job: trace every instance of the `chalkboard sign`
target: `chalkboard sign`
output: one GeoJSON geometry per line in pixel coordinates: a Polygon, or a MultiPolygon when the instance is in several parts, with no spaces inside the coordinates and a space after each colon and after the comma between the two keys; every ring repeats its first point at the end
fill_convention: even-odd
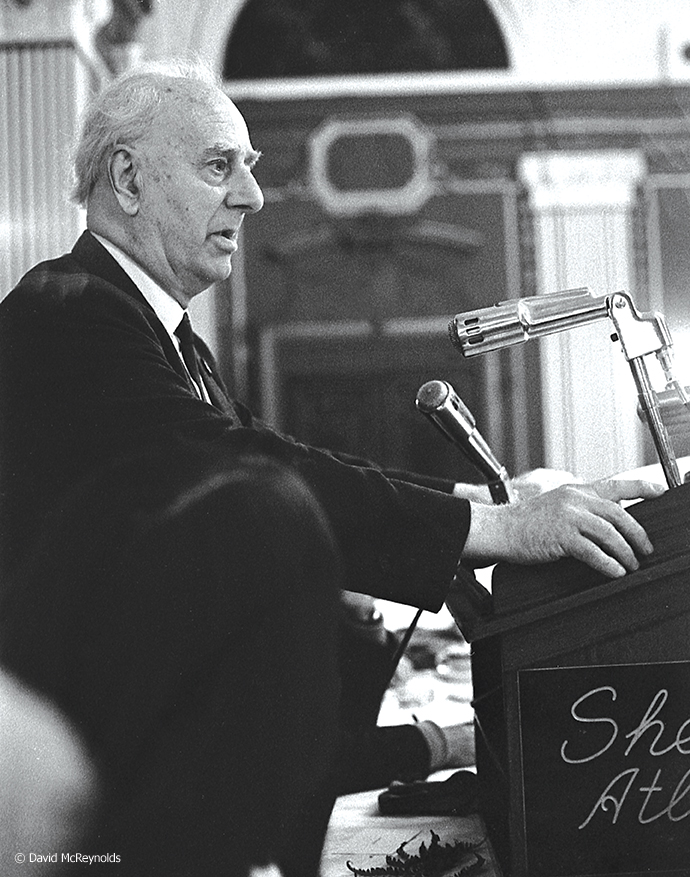
{"type": "Polygon", "coordinates": [[[604,875],[690,874],[690,662],[680,662],[521,670],[517,672],[524,808],[525,855],[529,877],[598,877],[604,875]]]}

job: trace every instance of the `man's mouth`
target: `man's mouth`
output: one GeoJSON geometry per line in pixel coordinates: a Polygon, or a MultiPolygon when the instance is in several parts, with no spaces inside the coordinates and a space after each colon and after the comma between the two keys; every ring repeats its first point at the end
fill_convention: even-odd
{"type": "Polygon", "coordinates": [[[224,229],[212,233],[211,237],[216,241],[217,245],[225,250],[233,252],[237,249],[237,234],[233,231],[228,229],[224,229]]]}

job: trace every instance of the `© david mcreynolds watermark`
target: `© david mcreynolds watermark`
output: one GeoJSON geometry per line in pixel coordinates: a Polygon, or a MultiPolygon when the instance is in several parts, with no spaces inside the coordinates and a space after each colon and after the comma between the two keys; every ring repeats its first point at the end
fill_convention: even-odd
{"type": "Polygon", "coordinates": [[[99,854],[69,853],[56,853],[58,852],[40,854],[31,852],[27,853],[19,852],[14,855],[14,860],[17,864],[32,863],[41,863],[52,864],[59,863],[82,864],[90,865],[111,863],[116,864],[121,862],[121,856],[115,853],[99,854]]]}

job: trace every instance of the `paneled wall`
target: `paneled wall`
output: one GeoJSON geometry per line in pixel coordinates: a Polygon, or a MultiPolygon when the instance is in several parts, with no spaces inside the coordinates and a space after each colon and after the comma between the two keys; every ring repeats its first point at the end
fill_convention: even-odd
{"type": "Polygon", "coordinates": [[[456,100],[350,100],[242,103],[255,144],[266,153],[256,172],[266,196],[265,212],[244,222],[243,267],[218,297],[225,304],[227,368],[239,392],[272,423],[310,442],[373,458],[385,465],[476,480],[476,475],[457,452],[417,413],[414,403],[417,390],[426,380],[449,380],[475,415],[496,454],[513,470],[538,464],[541,454],[538,375],[534,372],[536,352],[524,350],[467,361],[450,344],[447,329],[450,316],[460,311],[522,294],[523,265],[532,265],[531,246],[525,203],[511,161],[488,141],[479,144],[470,126],[458,128],[456,100]],[[424,156],[415,171],[415,149],[424,156]]]}
{"type": "Polygon", "coordinates": [[[295,98],[237,99],[263,157],[257,172],[267,195],[264,213],[246,220],[242,263],[218,299],[221,304],[220,348],[238,391],[271,421],[311,441],[373,456],[384,463],[459,474],[458,452],[434,435],[413,408],[416,390],[423,380],[444,379],[454,384],[496,452],[512,471],[547,464],[593,479],[655,461],[637,413],[634,384],[620,347],[611,342],[608,322],[477,359],[465,360],[449,344],[444,328],[452,314],[507,299],[585,286],[598,296],[620,290],[628,291],[640,311],[653,306],[667,313],[672,333],[682,335],[690,325],[690,310],[682,290],[684,239],[690,232],[686,202],[690,131],[684,110],[689,90],[677,86],[521,92],[295,98]],[[429,171],[426,198],[397,213],[384,189],[367,206],[365,190],[394,152],[382,159],[353,141],[332,158],[333,183],[328,191],[315,150],[330,126],[377,124],[412,119],[425,138],[429,171]],[[434,230],[422,243],[421,229],[434,230]]]}

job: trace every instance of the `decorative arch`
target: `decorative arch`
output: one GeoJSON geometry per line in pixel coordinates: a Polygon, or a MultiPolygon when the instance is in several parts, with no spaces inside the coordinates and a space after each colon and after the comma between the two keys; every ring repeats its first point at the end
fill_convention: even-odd
{"type": "MultiPolygon", "coordinates": [[[[218,74],[222,74],[227,46],[238,18],[250,0],[204,0],[195,4],[190,4],[190,13],[193,8],[194,24],[191,30],[188,48],[196,55],[205,59],[218,74]]],[[[517,76],[523,70],[529,68],[529,48],[524,20],[527,14],[522,7],[524,3],[519,0],[486,0],[486,4],[491,10],[505,41],[512,76],[517,76]]]]}
{"type": "MultiPolygon", "coordinates": [[[[373,73],[405,73],[443,71],[506,70],[510,65],[509,50],[493,5],[487,0],[466,0],[461,5],[453,0],[380,0],[375,5],[366,0],[334,0],[329,4],[311,4],[302,0],[246,0],[237,11],[224,55],[223,74],[225,80],[303,77],[373,73]]],[[[500,0],[496,0],[497,7],[504,15],[511,10],[500,0]]]]}

